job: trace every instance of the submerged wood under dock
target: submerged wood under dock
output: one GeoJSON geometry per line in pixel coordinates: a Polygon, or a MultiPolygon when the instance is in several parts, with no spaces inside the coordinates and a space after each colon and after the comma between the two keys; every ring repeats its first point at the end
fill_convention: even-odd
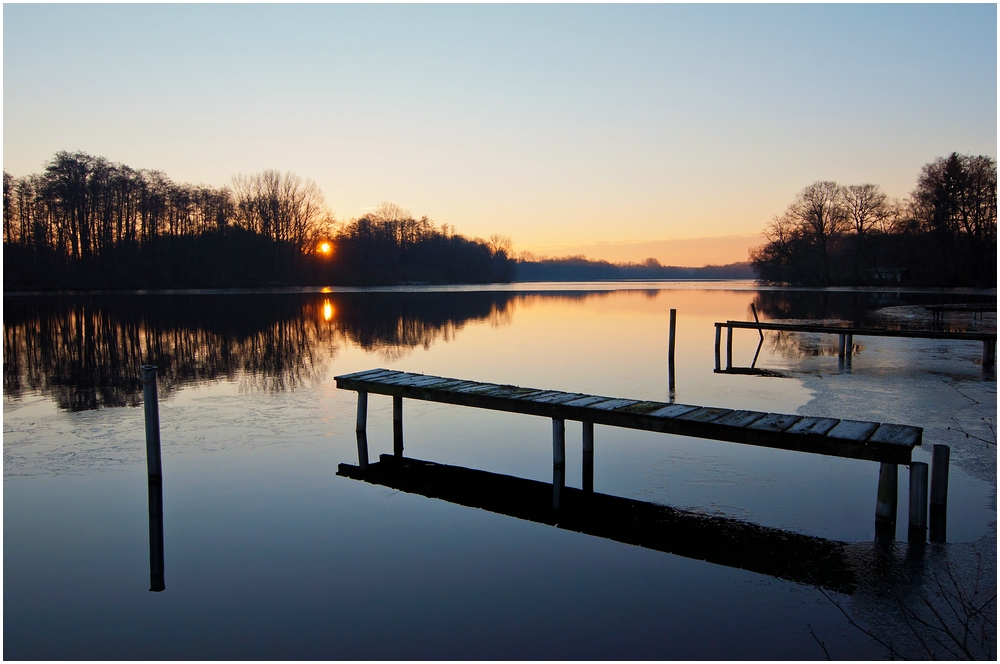
{"type": "MultiPolygon", "coordinates": [[[[785,414],[613,397],[486,383],[383,369],[376,369],[335,377],[338,388],[385,395],[569,420],[841,457],[908,465],[913,447],[922,444],[922,428],[907,425],[785,414]]],[[[359,397],[359,428],[363,430],[361,402],[359,397]]]]}

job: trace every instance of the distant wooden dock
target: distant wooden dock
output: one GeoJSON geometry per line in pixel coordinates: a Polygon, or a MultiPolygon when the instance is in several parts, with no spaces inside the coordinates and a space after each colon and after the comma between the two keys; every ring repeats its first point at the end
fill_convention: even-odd
{"type": "Polygon", "coordinates": [[[834,334],[839,336],[839,357],[843,358],[851,353],[854,336],[875,336],[970,341],[979,341],[983,343],[982,363],[984,370],[991,368],[996,361],[996,333],[975,331],[957,332],[938,330],[917,330],[810,324],[746,321],[736,321],[715,322],[715,371],[721,373],[721,343],[722,329],[726,328],[726,372],[732,372],[732,342],[734,329],[748,329],[755,330],[762,334],[764,330],[774,331],[834,334]]]}
{"type": "MultiPolygon", "coordinates": [[[[913,448],[922,442],[922,428],[898,424],[805,416],[593,395],[472,381],[383,369],[376,369],[336,377],[337,388],[358,391],[357,432],[366,432],[368,393],[393,397],[394,454],[402,459],[402,398],[406,398],[547,417],[553,420],[553,502],[558,508],[565,467],[565,419],[583,422],[583,491],[593,491],[594,424],[606,425],[817,454],[875,461],[881,463],[876,520],[895,533],[898,465],[927,466],[911,462],[913,448]]],[[[359,467],[367,467],[368,457],[366,437],[359,435],[359,467]]],[[[924,471],[923,502],[926,506],[926,475],[924,471]]],[[[911,483],[911,500],[918,489],[911,483]]],[[[910,516],[918,519],[920,509],[910,516]]],[[[925,522],[911,525],[926,527],[925,522]]]]}

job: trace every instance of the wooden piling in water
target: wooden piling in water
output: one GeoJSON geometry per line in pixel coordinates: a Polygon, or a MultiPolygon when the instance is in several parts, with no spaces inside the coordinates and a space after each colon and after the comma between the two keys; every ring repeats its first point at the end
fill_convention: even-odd
{"type": "Polygon", "coordinates": [[[147,473],[149,478],[159,480],[162,476],[159,417],[158,410],[157,377],[157,366],[153,365],[141,365],[144,402],[144,411],[147,464],[147,473]]]}
{"type": "Polygon", "coordinates": [[[909,506],[908,529],[908,541],[912,543],[918,542],[922,543],[926,540],[928,505],[928,464],[920,462],[912,462],[909,467],[909,506]]]}
{"type": "Polygon", "coordinates": [[[715,344],[714,348],[715,352],[715,371],[718,372],[721,370],[720,347],[721,347],[721,330],[722,326],[720,324],[716,324],[715,329],[715,344]]]}
{"type": "Polygon", "coordinates": [[[727,370],[732,369],[732,358],[733,334],[733,330],[732,326],[727,326],[727,370]]]}
{"type": "Polygon", "coordinates": [[[356,432],[366,432],[367,415],[368,393],[365,391],[358,391],[358,402],[357,409],[356,432]]]}
{"type": "Polygon", "coordinates": [[[947,500],[949,476],[950,446],[939,444],[933,445],[932,460],[930,498],[930,541],[941,543],[946,542],[947,500]]]}
{"type": "Polygon", "coordinates": [[[592,493],[594,489],[594,422],[583,421],[582,426],[583,431],[582,436],[582,490],[586,493],[592,493]]]}
{"type": "Polygon", "coordinates": [[[670,309],[669,326],[668,355],[668,389],[672,395],[675,390],[675,344],[676,322],[676,309],[670,309]]]}
{"type": "Polygon", "coordinates": [[[402,396],[394,395],[393,397],[393,444],[394,456],[401,459],[403,455],[403,413],[402,396]]]}

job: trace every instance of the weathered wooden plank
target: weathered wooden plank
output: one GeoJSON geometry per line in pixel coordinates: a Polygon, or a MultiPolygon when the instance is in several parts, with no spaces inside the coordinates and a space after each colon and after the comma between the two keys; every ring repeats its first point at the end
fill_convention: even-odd
{"type": "Polygon", "coordinates": [[[391,370],[381,368],[377,368],[353,373],[340,376],[337,378],[344,379],[367,379],[380,374],[387,373],[391,370]]]}
{"type": "Polygon", "coordinates": [[[796,434],[826,435],[840,420],[832,418],[816,417],[804,417],[787,429],[785,433],[796,434]]]}
{"type": "Polygon", "coordinates": [[[697,422],[707,423],[717,419],[722,416],[732,412],[732,409],[709,407],[700,407],[700,408],[678,416],[676,419],[697,422]]]}
{"type": "Polygon", "coordinates": [[[627,399],[612,399],[610,400],[596,403],[588,407],[589,409],[604,410],[612,410],[637,403],[639,400],[627,399]]]}
{"type": "Polygon", "coordinates": [[[600,403],[600,402],[612,400],[612,397],[594,396],[588,396],[583,398],[565,403],[564,406],[583,407],[588,407],[594,404],[600,403]]]}
{"type": "Polygon", "coordinates": [[[772,413],[749,424],[748,428],[764,431],[775,432],[782,432],[788,429],[802,418],[801,416],[772,413]]]}
{"type": "Polygon", "coordinates": [[[768,415],[762,412],[745,410],[736,410],[711,421],[716,425],[736,427],[742,428],[768,415]]]}
{"type": "Polygon", "coordinates": [[[476,384],[472,381],[466,380],[449,379],[447,382],[434,386],[434,390],[451,391],[456,391],[464,387],[470,387],[476,384]]]}
{"type": "Polygon", "coordinates": [[[399,372],[397,375],[391,376],[380,377],[374,381],[386,385],[397,385],[415,379],[422,377],[422,375],[405,372],[399,372]]]}
{"type": "Polygon", "coordinates": [[[552,390],[544,392],[524,396],[523,398],[526,400],[534,401],[538,402],[546,398],[556,397],[567,393],[559,391],[550,391],[552,390]]]}
{"type": "Polygon", "coordinates": [[[536,402],[556,405],[588,396],[580,393],[567,393],[563,392],[553,396],[537,397],[532,398],[531,400],[536,402]]]}
{"type": "Polygon", "coordinates": [[[653,411],[648,414],[650,417],[669,418],[674,418],[698,409],[701,407],[685,404],[672,404],[653,411]]]}
{"type": "Polygon", "coordinates": [[[911,447],[920,443],[922,436],[922,429],[917,427],[895,424],[881,424],[877,430],[870,436],[867,442],[890,445],[899,445],[911,447]]]}
{"type": "Polygon", "coordinates": [[[861,421],[847,420],[841,420],[838,424],[829,431],[826,435],[830,438],[863,442],[867,440],[878,427],[878,423],[861,421]]]}
{"type": "Polygon", "coordinates": [[[435,376],[425,376],[420,379],[410,383],[410,386],[427,388],[428,387],[437,387],[446,383],[449,379],[435,376]]]}
{"type": "Polygon", "coordinates": [[[492,390],[498,387],[497,385],[488,383],[481,383],[477,382],[470,387],[464,388],[458,391],[464,394],[475,394],[487,391],[492,390]]]}
{"type": "Polygon", "coordinates": [[[640,401],[640,402],[618,409],[619,412],[641,415],[645,415],[661,409],[667,405],[663,402],[653,401],[640,401]]]}

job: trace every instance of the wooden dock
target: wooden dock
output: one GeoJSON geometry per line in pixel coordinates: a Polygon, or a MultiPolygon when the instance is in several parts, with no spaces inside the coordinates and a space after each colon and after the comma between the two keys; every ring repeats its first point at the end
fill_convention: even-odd
{"type": "Polygon", "coordinates": [[[732,342],[734,329],[748,329],[755,330],[762,334],[764,330],[774,331],[835,334],[839,335],[839,358],[850,357],[854,336],[874,336],[971,341],[979,341],[983,343],[982,363],[984,370],[991,369],[996,360],[996,333],[975,331],[957,332],[938,330],[919,330],[857,327],[846,325],[833,325],[786,323],[729,320],[715,323],[715,371],[722,373],[721,364],[721,343],[722,329],[726,328],[726,372],[732,372],[732,342]]]}
{"type": "Polygon", "coordinates": [[[542,482],[479,470],[381,454],[380,460],[363,469],[356,465],[340,464],[337,475],[405,492],[614,541],[806,584],[845,594],[853,594],[860,576],[856,571],[850,544],[758,525],[731,518],[689,512],[662,505],[616,496],[565,488],[561,508],[554,511],[551,500],[551,485],[542,482]]]}
{"type": "MultiPolygon", "coordinates": [[[[593,489],[594,424],[599,424],[809,453],[875,461],[881,463],[876,521],[894,533],[896,517],[898,464],[911,464],[912,449],[922,443],[922,429],[907,425],[795,415],[593,395],[480,382],[382,369],[376,369],[336,377],[337,388],[358,391],[357,429],[360,467],[368,465],[367,439],[362,435],[366,430],[368,393],[393,397],[394,454],[402,459],[402,399],[407,398],[552,418],[553,428],[553,502],[558,507],[565,465],[565,419],[583,422],[583,490],[593,489]]],[[[922,492],[926,504],[926,486],[922,492]]]]}

